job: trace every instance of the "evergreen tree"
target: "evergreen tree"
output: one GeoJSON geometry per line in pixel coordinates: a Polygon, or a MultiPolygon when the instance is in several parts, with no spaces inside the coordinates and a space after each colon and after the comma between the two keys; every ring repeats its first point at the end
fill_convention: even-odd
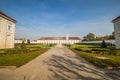
{"type": "Polygon", "coordinates": [[[107,46],[107,45],[103,39],[101,47],[104,48],[108,47],[107,46]]]}

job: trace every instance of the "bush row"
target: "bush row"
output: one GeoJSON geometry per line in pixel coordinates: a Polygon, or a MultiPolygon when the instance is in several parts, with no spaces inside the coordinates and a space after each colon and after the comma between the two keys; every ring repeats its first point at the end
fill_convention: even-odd
{"type": "Polygon", "coordinates": [[[24,53],[32,52],[40,50],[40,47],[35,47],[31,48],[20,48],[8,49],[1,50],[0,55],[1,56],[13,54],[17,54],[24,53]]]}
{"type": "Polygon", "coordinates": [[[93,53],[105,55],[113,55],[120,56],[120,51],[115,49],[109,49],[97,48],[93,48],[90,50],[84,50],[80,48],[75,48],[75,50],[80,51],[91,53],[93,53]]]}
{"type": "MultiPolygon", "coordinates": [[[[102,42],[100,43],[76,43],[76,45],[97,45],[101,46],[102,42]]],[[[110,43],[106,43],[108,47],[109,46],[115,46],[115,45],[110,43]]]]}
{"type": "Polygon", "coordinates": [[[73,50],[76,54],[85,59],[89,62],[93,63],[95,65],[103,68],[110,67],[119,67],[120,66],[120,62],[116,62],[109,59],[100,59],[96,58],[93,56],[89,54],[82,52],[80,52],[73,50]]]}
{"type": "MultiPolygon", "coordinates": [[[[17,44],[16,43],[15,48],[11,49],[1,49],[0,52],[0,56],[8,55],[12,54],[16,54],[25,53],[37,51],[41,49],[41,46],[44,46],[44,45],[36,44],[25,44],[24,42],[21,44],[17,44]]],[[[56,44],[48,44],[50,45],[45,45],[45,47],[46,48],[48,48],[54,46],[56,44]]]]}

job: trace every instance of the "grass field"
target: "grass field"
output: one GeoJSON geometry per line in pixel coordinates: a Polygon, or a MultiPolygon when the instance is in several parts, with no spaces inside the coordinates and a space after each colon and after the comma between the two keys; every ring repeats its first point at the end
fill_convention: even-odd
{"type": "Polygon", "coordinates": [[[46,45],[42,45],[38,44],[40,45],[26,45],[26,48],[25,53],[21,53],[19,52],[19,48],[18,47],[21,45],[17,45],[17,48],[12,49],[4,50],[5,49],[0,50],[0,66],[14,66],[18,67],[23,65],[35,58],[43,53],[49,49],[49,48],[46,47],[46,45]]]}
{"type": "Polygon", "coordinates": [[[41,54],[48,50],[48,49],[41,48],[39,51],[31,52],[23,54],[14,54],[2,56],[0,56],[0,66],[14,66],[18,67],[25,64],[26,63],[35,58],[41,54]]]}
{"type": "Polygon", "coordinates": [[[105,68],[112,67],[120,68],[120,55],[118,55],[120,52],[120,50],[116,50],[112,47],[113,48],[107,47],[109,48],[101,48],[100,45],[80,45],[74,44],[76,45],[71,45],[71,50],[77,54],[79,56],[85,59],[89,62],[90,62],[95,65],[99,67],[105,68]]]}

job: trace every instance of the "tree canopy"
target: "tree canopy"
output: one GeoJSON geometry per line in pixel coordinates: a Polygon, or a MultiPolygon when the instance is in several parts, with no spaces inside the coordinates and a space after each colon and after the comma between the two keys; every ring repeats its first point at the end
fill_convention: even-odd
{"type": "Polygon", "coordinates": [[[86,37],[85,35],[83,40],[86,41],[90,41],[95,40],[95,35],[92,33],[87,34],[86,37]]]}
{"type": "Polygon", "coordinates": [[[90,33],[83,37],[83,41],[87,41],[100,40],[111,40],[115,39],[114,33],[113,31],[111,35],[107,35],[100,37],[95,36],[95,34],[91,33],[90,33]]]}

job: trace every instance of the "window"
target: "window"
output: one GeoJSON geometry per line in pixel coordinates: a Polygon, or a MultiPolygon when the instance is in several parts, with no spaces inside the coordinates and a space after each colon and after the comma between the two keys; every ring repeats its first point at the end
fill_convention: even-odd
{"type": "Polygon", "coordinates": [[[0,33],[2,30],[2,18],[0,16],[0,33]]]}
{"type": "Polygon", "coordinates": [[[120,32],[120,22],[118,25],[118,29],[120,32]]]}
{"type": "Polygon", "coordinates": [[[1,25],[1,21],[0,24],[0,33],[1,31],[1,27],[2,29],[1,25]]]}
{"type": "Polygon", "coordinates": [[[12,25],[9,23],[8,22],[7,29],[8,31],[12,30],[12,25]]]}
{"type": "Polygon", "coordinates": [[[11,30],[11,26],[9,24],[8,29],[9,30],[11,30]]]}
{"type": "Polygon", "coordinates": [[[2,19],[0,17],[0,33],[2,30],[2,24],[1,26],[2,19]]]}

